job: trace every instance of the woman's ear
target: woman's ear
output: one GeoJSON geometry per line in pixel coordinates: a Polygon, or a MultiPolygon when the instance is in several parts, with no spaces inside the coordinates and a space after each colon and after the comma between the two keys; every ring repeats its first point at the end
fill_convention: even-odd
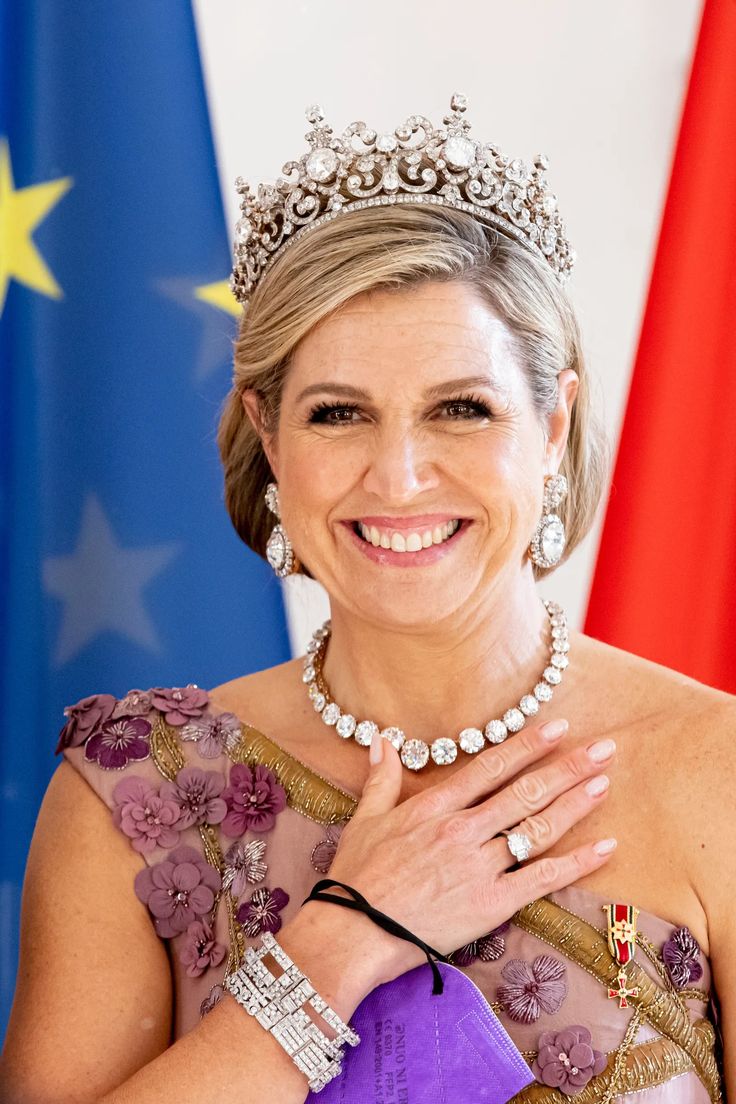
{"type": "Polygon", "coordinates": [[[569,433],[572,411],[579,385],[579,376],[571,369],[565,369],[558,374],[558,400],[555,408],[548,418],[547,459],[553,465],[550,470],[557,472],[565,451],[569,433]]]}
{"type": "Polygon", "coordinates": [[[275,442],[275,437],[266,431],[264,418],[259,395],[254,389],[247,389],[240,393],[246,415],[250,420],[261,441],[263,449],[272,471],[278,481],[275,442]]]}

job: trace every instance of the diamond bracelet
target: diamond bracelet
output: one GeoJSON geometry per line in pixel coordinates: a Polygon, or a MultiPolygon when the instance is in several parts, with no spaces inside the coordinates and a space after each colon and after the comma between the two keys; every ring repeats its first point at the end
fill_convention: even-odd
{"type": "Polygon", "coordinates": [[[310,981],[286,953],[270,932],[262,932],[260,947],[247,947],[243,965],[225,977],[223,984],[236,1000],[274,1036],[308,1080],[310,1091],[318,1092],[330,1081],[342,1072],[343,1042],[355,1046],[362,1040],[316,992],[310,981]],[[337,1034],[333,1039],[328,1038],[302,1007],[308,1003],[337,1034]],[[270,953],[284,972],[277,977],[264,964],[262,960],[270,953]]]}

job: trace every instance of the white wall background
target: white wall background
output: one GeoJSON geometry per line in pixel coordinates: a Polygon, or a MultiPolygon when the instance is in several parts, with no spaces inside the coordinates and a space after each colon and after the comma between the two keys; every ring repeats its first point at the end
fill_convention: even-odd
{"type": "MultiPolygon", "coordinates": [[[[682,102],[701,11],[701,0],[619,0],[615,5],[594,0],[469,0],[452,7],[438,0],[378,0],[351,5],[333,0],[283,0],[276,6],[234,0],[195,0],[195,11],[230,231],[238,217],[234,178],[241,173],[251,185],[276,179],[284,162],[305,152],[306,104],[320,103],[336,133],[357,118],[375,129],[391,131],[411,113],[422,113],[440,124],[454,90],[467,94],[473,136],[498,142],[506,154],[527,158],[541,151],[550,156],[549,180],[578,258],[569,288],[582,322],[590,367],[598,380],[597,401],[615,448],[625,405],[682,102]]],[[[542,595],[561,602],[572,626],[581,628],[605,510],[603,502],[594,528],[565,565],[539,588],[542,595]]],[[[286,583],[293,652],[301,653],[312,630],[327,616],[326,599],[318,583],[294,579],[286,583]]]]}

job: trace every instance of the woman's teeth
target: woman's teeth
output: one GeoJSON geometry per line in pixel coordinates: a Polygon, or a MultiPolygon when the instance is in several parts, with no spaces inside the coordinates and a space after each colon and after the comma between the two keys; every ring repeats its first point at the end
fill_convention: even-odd
{"type": "Polygon", "coordinates": [[[357,522],[357,528],[363,539],[375,546],[399,552],[415,552],[435,544],[441,544],[454,534],[460,524],[460,520],[456,519],[448,523],[421,531],[411,532],[404,534],[394,531],[380,530],[373,526],[367,526],[361,522],[357,522]]]}

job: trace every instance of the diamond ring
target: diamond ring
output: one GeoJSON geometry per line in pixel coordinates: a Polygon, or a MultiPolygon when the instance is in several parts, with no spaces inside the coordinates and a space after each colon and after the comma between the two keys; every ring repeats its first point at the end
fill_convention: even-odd
{"type": "Polygon", "coordinates": [[[515,859],[519,862],[526,860],[530,855],[532,848],[532,842],[528,835],[518,830],[515,830],[507,833],[504,833],[509,850],[515,859]]]}

